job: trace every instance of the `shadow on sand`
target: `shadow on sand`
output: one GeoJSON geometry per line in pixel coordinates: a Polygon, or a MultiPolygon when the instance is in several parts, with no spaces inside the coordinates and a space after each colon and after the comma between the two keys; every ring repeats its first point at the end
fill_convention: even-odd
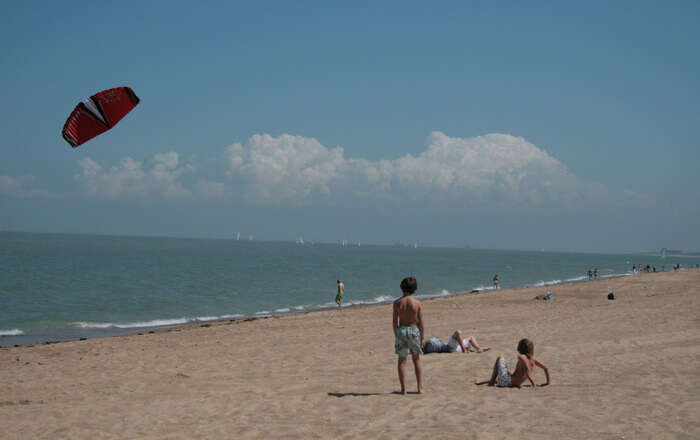
{"type": "MultiPolygon", "coordinates": [[[[340,398],[345,397],[365,397],[370,396],[393,395],[401,395],[401,392],[397,391],[381,393],[358,393],[354,392],[342,393],[335,393],[329,392],[327,396],[340,398]]],[[[416,392],[409,392],[406,394],[419,394],[416,392]]]]}

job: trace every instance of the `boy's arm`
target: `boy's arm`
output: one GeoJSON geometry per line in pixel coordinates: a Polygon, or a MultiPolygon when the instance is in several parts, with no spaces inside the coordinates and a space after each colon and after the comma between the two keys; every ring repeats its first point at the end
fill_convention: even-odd
{"type": "Polygon", "coordinates": [[[398,323],[399,314],[398,313],[398,309],[396,303],[394,303],[393,308],[393,315],[392,319],[393,331],[396,338],[397,333],[398,323]]]}
{"type": "Polygon", "coordinates": [[[527,371],[527,377],[531,384],[534,390],[537,386],[537,384],[536,384],[532,375],[532,371],[527,371]]]}
{"type": "Polygon", "coordinates": [[[419,303],[418,311],[417,316],[418,320],[417,324],[420,332],[420,342],[422,348],[424,341],[424,332],[423,313],[422,304],[419,303]]]}
{"type": "Polygon", "coordinates": [[[543,369],[546,377],[546,383],[545,383],[539,386],[546,386],[550,384],[550,375],[548,367],[543,363],[539,361],[536,359],[534,359],[534,364],[543,369]]]}

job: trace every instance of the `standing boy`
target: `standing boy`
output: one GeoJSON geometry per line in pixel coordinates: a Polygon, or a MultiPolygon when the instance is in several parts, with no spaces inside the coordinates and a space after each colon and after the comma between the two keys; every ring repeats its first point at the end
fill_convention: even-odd
{"type": "Polygon", "coordinates": [[[422,381],[421,348],[423,344],[424,330],[422,304],[411,296],[417,291],[417,280],[413,277],[403,278],[400,287],[404,295],[393,303],[393,316],[392,323],[395,336],[395,350],[398,357],[398,373],[402,394],[406,395],[405,376],[406,357],[411,353],[417,382],[417,390],[419,394],[423,393],[422,381]]]}

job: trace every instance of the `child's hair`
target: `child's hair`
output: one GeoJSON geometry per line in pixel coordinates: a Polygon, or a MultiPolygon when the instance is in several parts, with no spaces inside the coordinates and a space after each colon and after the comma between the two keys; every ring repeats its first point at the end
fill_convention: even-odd
{"type": "Polygon", "coordinates": [[[517,351],[521,354],[526,355],[530,360],[534,354],[534,343],[528,339],[526,338],[525,338],[520,340],[517,347],[517,351]]]}
{"type": "Polygon", "coordinates": [[[401,289],[404,293],[411,294],[413,294],[417,289],[417,280],[413,277],[408,277],[403,279],[400,285],[401,289]]]}

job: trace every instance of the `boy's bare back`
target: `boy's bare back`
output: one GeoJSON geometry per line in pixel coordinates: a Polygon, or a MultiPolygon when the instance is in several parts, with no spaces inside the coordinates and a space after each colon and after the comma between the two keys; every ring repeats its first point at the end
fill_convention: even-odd
{"type": "Polygon", "coordinates": [[[418,327],[421,321],[422,309],[422,304],[411,296],[405,295],[395,301],[393,305],[395,314],[398,316],[398,326],[418,327]]]}
{"type": "Polygon", "coordinates": [[[544,369],[545,371],[547,381],[545,385],[549,385],[549,372],[547,367],[533,356],[529,358],[525,355],[519,353],[516,368],[511,379],[511,386],[519,388],[526,379],[529,380],[533,387],[536,386],[533,375],[534,365],[544,369]]]}

